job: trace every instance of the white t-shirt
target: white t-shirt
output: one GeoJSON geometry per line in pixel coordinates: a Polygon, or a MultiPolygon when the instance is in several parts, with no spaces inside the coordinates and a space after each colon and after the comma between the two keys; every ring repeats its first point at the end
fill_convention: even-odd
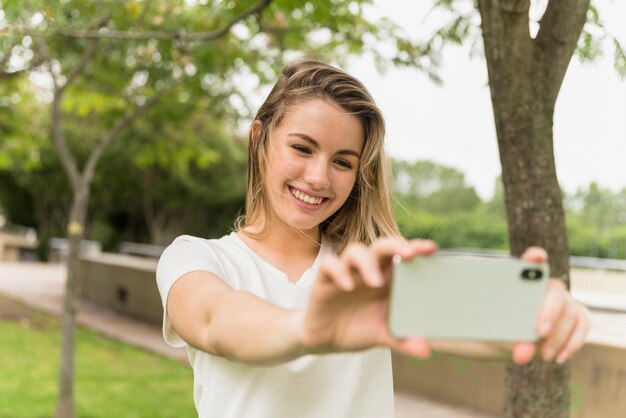
{"type": "MultiPolygon", "coordinates": [[[[381,418],[394,416],[393,387],[390,350],[376,347],[362,352],[319,355],[307,355],[283,364],[265,367],[255,366],[234,362],[196,349],[186,344],[174,330],[165,311],[163,326],[164,339],[174,347],[186,347],[194,375],[194,402],[200,418],[337,418],[342,417],[381,418]]],[[[312,267],[295,283],[288,280],[287,275],[261,258],[234,233],[217,240],[209,240],[188,236],[178,237],[163,253],[157,268],[157,281],[164,308],[169,291],[176,280],[188,272],[202,270],[214,273],[234,289],[248,291],[279,306],[290,309],[304,309],[322,257],[333,249],[324,242],[312,267]]]]}

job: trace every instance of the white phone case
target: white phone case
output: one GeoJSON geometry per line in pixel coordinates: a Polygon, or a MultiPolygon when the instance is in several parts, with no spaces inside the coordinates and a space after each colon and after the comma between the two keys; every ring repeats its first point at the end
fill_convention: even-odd
{"type": "Polygon", "coordinates": [[[548,264],[537,264],[510,257],[492,257],[442,254],[438,255],[418,257],[408,262],[394,261],[394,279],[391,286],[388,325],[391,333],[397,337],[421,336],[430,339],[450,339],[504,341],[533,341],[538,338],[535,327],[549,276],[548,264]]]}

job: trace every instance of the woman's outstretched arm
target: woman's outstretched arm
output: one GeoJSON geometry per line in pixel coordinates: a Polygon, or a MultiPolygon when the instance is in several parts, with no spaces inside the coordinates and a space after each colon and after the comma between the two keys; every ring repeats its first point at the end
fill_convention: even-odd
{"type": "Polygon", "coordinates": [[[428,346],[421,338],[398,340],[388,334],[386,320],[392,257],[397,253],[406,258],[434,252],[437,248],[433,243],[398,239],[382,239],[370,246],[352,245],[339,257],[331,256],[322,261],[320,271],[312,287],[309,303],[305,311],[293,311],[279,307],[248,292],[235,290],[214,274],[204,271],[194,271],[181,276],[172,287],[167,298],[167,314],[175,330],[188,344],[208,353],[248,364],[269,365],[285,362],[306,354],[357,351],[381,345],[412,355],[422,357],[428,354],[428,346]]]}
{"type": "Polygon", "coordinates": [[[206,271],[194,271],[184,275],[177,280],[170,291],[167,302],[167,314],[174,328],[184,341],[192,346],[205,352],[239,362],[258,365],[270,365],[288,361],[308,353],[298,340],[298,313],[275,305],[248,292],[235,290],[214,274],[206,271]]]}

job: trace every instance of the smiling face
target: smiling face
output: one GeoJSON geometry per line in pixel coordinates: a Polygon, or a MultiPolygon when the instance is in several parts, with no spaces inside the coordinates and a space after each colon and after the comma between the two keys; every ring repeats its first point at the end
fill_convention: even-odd
{"type": "Polygon", "coordinates": [[[283,119],[270,135],[265,173],[266,184],[271,210],[270,216],[272,220],[306,232],[315,233],[320,224],[336,212],[346,202],[354,186],[364,145],[364,131],[360,120],[331,101],[319,99],[311,99],[294,105],[288,110],[283,119]]]}

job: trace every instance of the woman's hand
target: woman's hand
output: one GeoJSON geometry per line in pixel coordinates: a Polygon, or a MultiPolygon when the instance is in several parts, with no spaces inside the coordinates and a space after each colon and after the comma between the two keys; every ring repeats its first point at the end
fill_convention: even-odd
{"type": "Polygon", "coordinates": [[[322,261],[318,277],[312,287],[309,305],[300,318],[299,322],[301,342],[312,352],[348,351],[356,351],[379,345],[387,346],[399,352],[418,357],[427,357],[430,351],[426,341],[418,337],[400,340],[390,335],[387,326],[387,313],[390,284],[392,277],[392,258],[396,254],[406,261],[420,255],[430,255],[438,249],[432,241],[424,240],[407,241],[401,238],[383,238],[368,246],[356,244],[349,246],[339,257],[331,256],[322,261]]]}
{"type": "MultiPolygon", "coordinates": [[[[392,257],[399,254],[405,261],[420,255],[430,255],[438,249],[432,241],[422,240],[407,241],[400,238],[383,238],[370,246],[350,245],[340,257],[331,256],[322,262],[319,275],[313,285],[308,307],[299,317],[297,323],[299,339],[309,352],[357,351],[378,345],[386,346],[408,355],[425,358],[430,354],[429,343],[419,336],[405,339],[397,339],[390,335],[387,326],[389,287],[392,277],[392,257]]],[[[541,339],[538,343],[522,342],[513,344],[513,361],[518,364],[525,364],[531,361],[539,349],[542,358],[547,361],[556,360],[563,363],[582,347],[589,329],[590,316],[586,307],[573,299],[560,279],[550,279],[536,327],[541,339]]],[[[523,254],[522,259],[534,262],[545,262],[548,256],[542,248],[531,247],[523,254]]],[[[479,343],[482,348],[476,352],[489,352],[479,343]]]]}
{"type": "MultiPolygon", "coordinates": [[[[542,339],[537,343],[516,343],[513,348],[513,361],[518,364],[524,364],[530,362],[535,355],[540,346],[541,357],[546,361],[556,360],[557,362],[562,363],[570,359],[574,353],[580,349],[584,343],[590,324],[590,315],[588,309],[580,303],[574,300],[561,280],[555,279],[550,279],[537,323],[535,328],[542,339]]],[[[531,247],[526,250],[522,256],[525,260],[535,262],[547,262],[547,253],[539,247],[531,247]]]]}

